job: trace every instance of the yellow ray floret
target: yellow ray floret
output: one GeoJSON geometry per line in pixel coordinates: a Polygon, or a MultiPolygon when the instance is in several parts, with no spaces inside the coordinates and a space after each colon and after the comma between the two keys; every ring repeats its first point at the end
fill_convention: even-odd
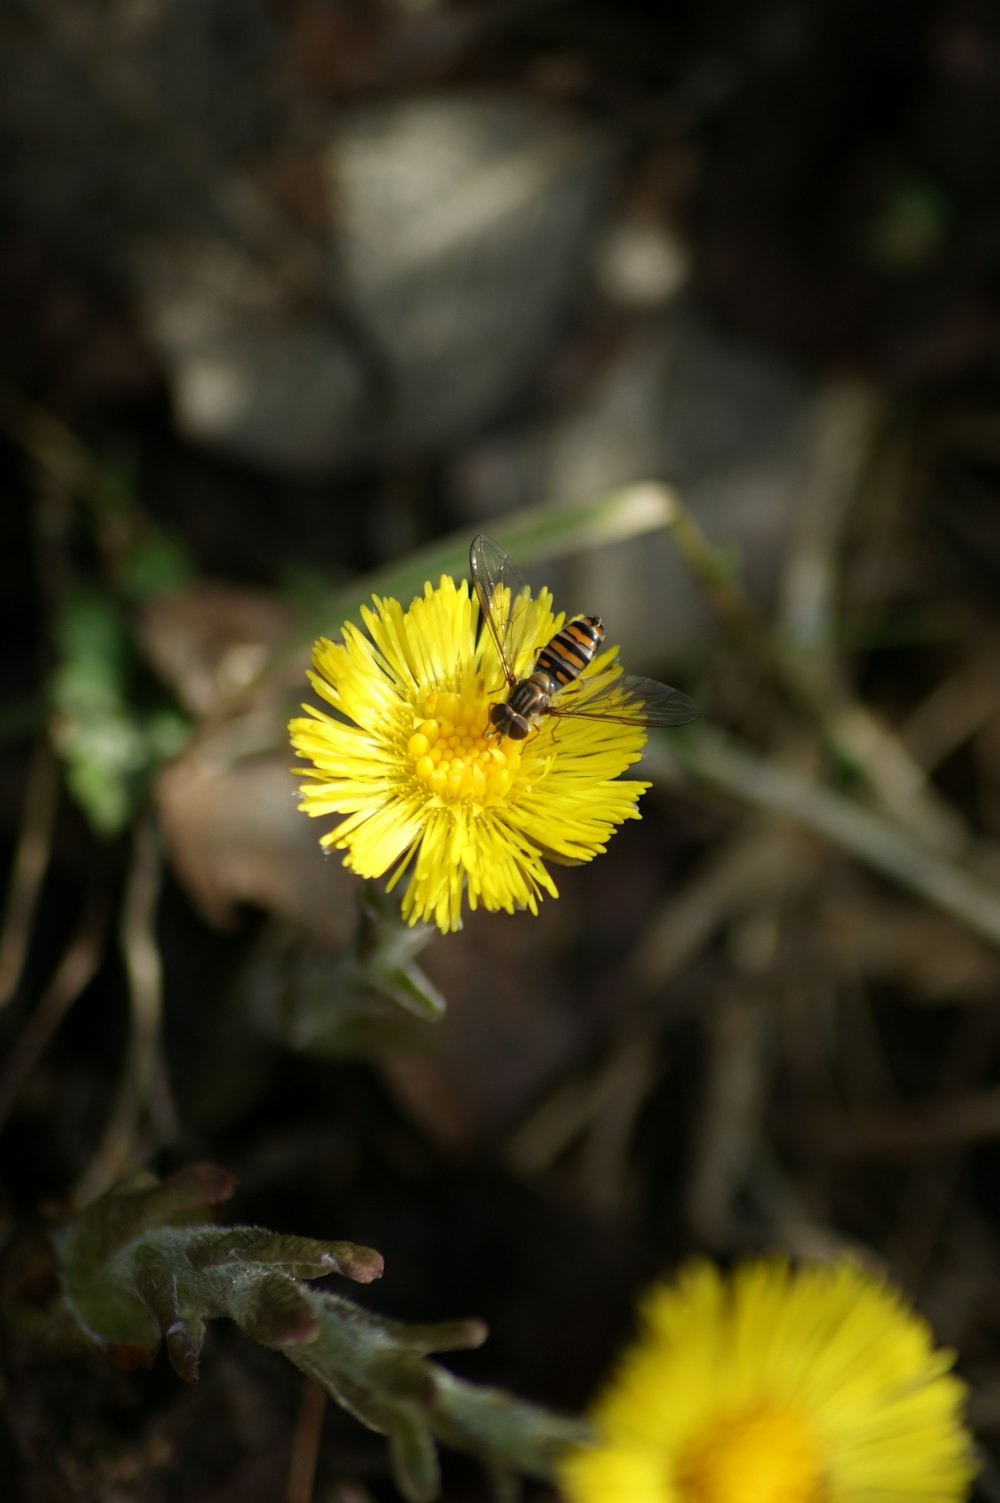
{"type": "MultiPolygon", "coordinates": [[[[546,719],[520,743],[490,731],[489,708],[508,693],[503,669],[488,633],[478,633],[478,608],[466,584],[444,577],[404,609],[395,599],[378,597],[361,611],[368,635],[347,623],[341,644],[320,638],[313,651],[312,686],[334,713],[305,704],[306,715],[290,722],[294,750],[310,765],[295,769],[303,778],[300,807],[310,816],[342,816],[320,843],[343,852],[345,864],[364,878],[392,873],[390,887],[407,874],[402,910],[408,921],[434,921],[443,932],[460,928],[464,897],[473,909],[536,911],[543,894],[558,895],[546,860],[586,861],[599,854],[618,823],[638,816],[637,799],[649,784],[618,779],[639,758],[646,737],[641,727],[579,718],[546,719]]],[[[551,596],[545,590],[522,606],[530,613],[523,637],[528,657],[552,638],[564,619],[553,614],[551,596]]],[[[613,650],[597,657],[586,675],[607,672],[615,657],[613,650]]],[[[530,672],[531,660],[515,665],[518,673],[530,672]]]]}
{"type": "Polygon", "coordinates": [[[934,1348],[931,1330],[892,1287],[849,1262],[794,1271],[780,1259],[748,1263],[728,1279],[707,1263],[694,1265],[675,1284],[654,1289],[643,1307],[643,1329],[595,1407],[596,1445],[572,1452],[563,1461],[561,1483],[566,1503],[955,1503],[968,1497],[976,1467],[963,1417],[965,1386],[950,1373],[954,1355],[934,1348]]]}

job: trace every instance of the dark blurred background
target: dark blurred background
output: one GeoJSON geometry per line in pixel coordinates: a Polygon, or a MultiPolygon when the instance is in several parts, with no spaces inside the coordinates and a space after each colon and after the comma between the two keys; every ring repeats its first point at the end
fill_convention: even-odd
{"type": "MultiPolygon", "coordinates": [[[[1000,16],[990,5],[941,0],[899,8],[832,0],[647,5],[410,0],[11,0],[0,19],[0,731],[0,811],[8,896],[0,922],[0,1237],[12,1240],[36,1214],[98,1194],[125,1170],[214,1160],[239,1176],[234,1219],[376,1245],[388,1271],[363,1301],[407,1320],[481,1315],[492,1338],[455,1369],[558,1408],[584,1404],[628,1330],[634,1293],[687,1255],[859,1250],[898,1277],[961,1357],[986,1451],[1000,1422],[998,1155],[1000,1030],[1000,16]],[[308,641],[354,581],[446,536],[496,531],[525,507],[562,512],[648,479],[672,485],[718,554],[685,559],[666,531],[566,554],[543,572],[568,610],[600,610],[629,667],[679,684],[706,708],[684,754],[654,753],[644,812],[591,866],[564,872],[539,917],[476,914],[420,957],[449,1010],[435,1025],[344,983],[360,884],[317,851],[318,828],[297,814],[284,724],[304,693],[308,641]]],[[[129,1376],[80,1360],[8,1371],[0,1451],[6,1498],[223,1503],[282,1497],[301,1379],[276,1356],[218,1328],[192,1391],[164,1365],[129,1376]]],[[[383,1442],[334,1411],[325,1420],[315,1496],[344,1503],[393,1499],[383,1442]]],[[[478,1503],[489,1491],[471,1462],[447,1459],[444,1497],[478,1503]]]]}

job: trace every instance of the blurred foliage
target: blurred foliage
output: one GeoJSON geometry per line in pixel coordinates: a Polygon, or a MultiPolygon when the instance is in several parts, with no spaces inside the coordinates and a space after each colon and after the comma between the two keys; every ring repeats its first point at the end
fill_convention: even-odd
{"type": "Polygon", "coordinates": [[[941,253],[949,229],[950,211],[946,198],[932,180],[914,169],[899,169],[888,177],[883,204],[868,231],[866,246],[873,263],[890,271],[901,272],[919,269],[941,253]]]}
{"type": "MultiPolygon", "coordinates": [[[[54,742],[65,764],[67,786],[99,834],[112,837],[126,828],[147,793],[156,770],[180,750],[189,732],[189,721],[169,702],[142,707],[136,700],[145,675],[136,651],[132,623],[121,603],[83,582],[70,591],[53,622],[57,660],[50,680],[54,742]]],[[[169,562],[169,554],[145,553],[130,581],[145,587],[164,577],[163,562],[169,562]]]]}

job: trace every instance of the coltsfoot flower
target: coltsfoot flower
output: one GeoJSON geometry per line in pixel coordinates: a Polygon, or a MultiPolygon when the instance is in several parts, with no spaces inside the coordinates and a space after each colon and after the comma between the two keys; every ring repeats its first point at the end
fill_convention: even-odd
{"type": "MultiPolygon", "coordinates": [[[[502,736],[490,724],[490,708],[505,699],[509,687],[494,643],[486,629],[478,632],[479,607],[467,584],[444,576],[405,609],[393,598],[378,598],[361,612],[369,636],[348,622],[340,644],[321,638],[314,647],[311,683],[335,713],[309,705],[289,727],[294,748],[310,765],[301,767],[301,807],[309,816],[344,816],[320,838],[323,845],[344,852],[345,864],[366,879],[391,873],[390,888],[407,876],[401,911],[410,922],[433,921],[443,932],[460,928],[464,897],[472,909],[537,911],[541,897],[559,895],[548,862],[583,863],[603,851],[608,838],[624,819],[638,818],[637,801],[649,783],[618,780],[639,757],[646,739],[643,726],[575,717],[547,717],[521,741],[502,736]]],[[[557,633],[566,618],[553,613],[551,594],[545,591],[517,602],[522,647],[513,668],[520,676],[531,673],[535,653],[557,633]]],[[[598,653],[580,678],[616,675],[614,649],[598,653]]]]}
{"type": "Polygon", "coordinates": [[[595,1406],[597,1445],[569,1453],[562,1465],[561,1485],[567,1503],[954,1503],[967,1497],[976,1468],[962,1417],[965,1386],[950,1373],[954,1354],[934,1348],[930,1329],[893,1287],[848,1262],[794,1271],[781,1260],[745,1264],[728,1279],[707,1263],[687,1268],[676,1284],[656,1287],[644,1303],[642,1332],[595,1406]]]}

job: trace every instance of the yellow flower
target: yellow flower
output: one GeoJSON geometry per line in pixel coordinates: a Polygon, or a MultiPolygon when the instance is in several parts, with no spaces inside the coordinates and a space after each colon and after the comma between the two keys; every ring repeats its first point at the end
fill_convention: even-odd
{"type": "MultiPolygon", "coordinates": [[[[501,738],[489,725],[490,706],[507,697],[507,685],[493,641],[485,630],[477,633],[478,606],[467,584],[444,577],[404,610],[395,599],[374,597],[374,609],[361,608],[368,637],[350,622],[344,626],[342,645],[321,638],[314,647],[311,683],[336,714],[310,706],[289,727],[294,748],[313,766],[302,767],[301,807],[309,816],[343,815],[342,820],[320,838],[322,844],[345,852],[345,864],[367,879],[393,871],[389,886],[409,874],[401,908],[408,921],[431,920],[444,932],[460,928],[464,892],[472,909],[535,911],[543,894],[559,895],[546,860],[574,863],[593,859],[622,820],[639,817],[636,802],[649,783],[615,780],[640,756],[646,735],[640,726],[569,717],[547,717],[522,741],[501,738]]],[[[534,652],[551,639],[565,618],[552,612],[552,596],[544,590],[516,607],[529,612],[517,674],[530,674],[534,652]]],[[[599,654],[584,674],[615,677],[614,649],[599,654]]]]}
{"type": "Polygon", "coordinates": [[[595,1407],[597,1444],[568,1454],[562,1464],[561,1484],[568,1503],[952,1503],[967,1496],[976,1469],[962,1418],[965,1386],[949,1372],[954,1354],[934,1349],[930,1329],[893,1288],[849,1262],[794,1271],[780,1260],[744,1264],[728,1280],[709,1264],[693,1264],[674,1285],[656,1286],[643,1306],[643,1330],[595,1407]]]}

